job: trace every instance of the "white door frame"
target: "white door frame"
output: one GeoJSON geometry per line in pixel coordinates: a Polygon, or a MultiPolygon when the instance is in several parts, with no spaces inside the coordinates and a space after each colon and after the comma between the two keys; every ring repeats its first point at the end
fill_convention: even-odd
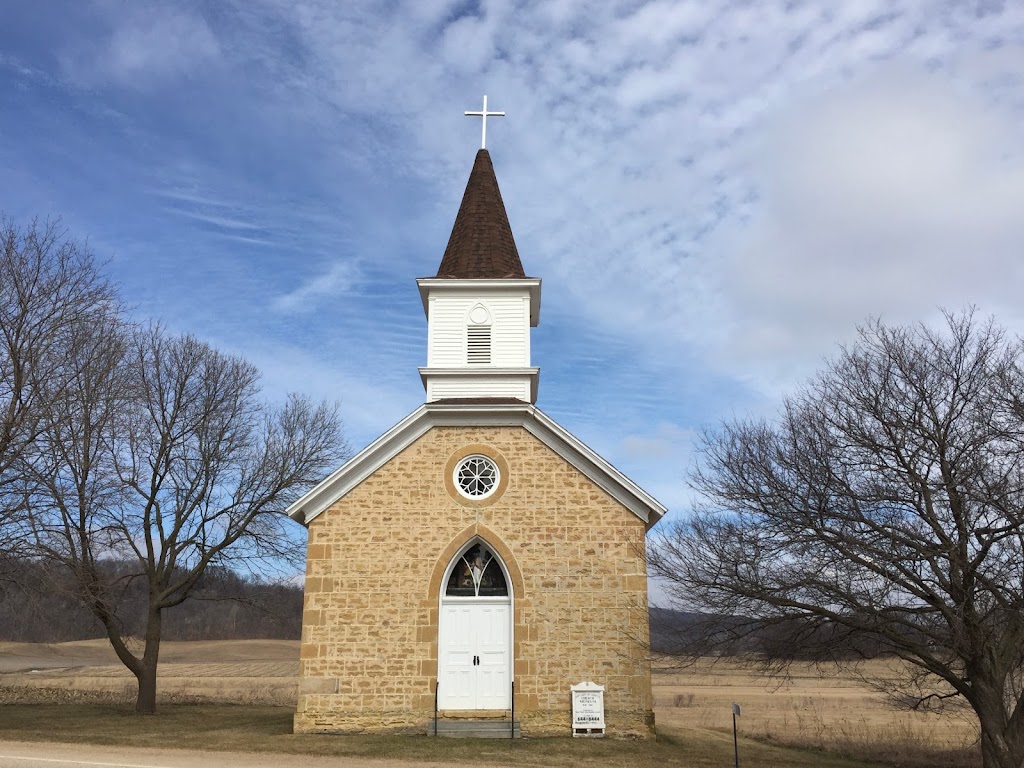
{"type": "MultiPolygon", "coordinates": [[[[512,685],[514,681],[514,588],[507,566],[491,544],[480,537],[474,537],[460,548],[448,564],[444,572],[439,591],[438,602],[437,670],[436,677],[439,685],[444,673],[443,665],[445,660],[444,613],[445,605],[467,604],[472,605],[508,605],[509,611],[507,646],[509,691],[505,709],[511,709],[512,685]],[[457,596],[446,597],[445,594],[452,571],[466,552],[478,544],[483,544],[489,550],[501,569],[508,589],[508,596],[463,597],[457,596]]],[[[445,694],[442,690],[438,695],[438,711],[453,708],[443,706],[442,701],[445,694]]]]}

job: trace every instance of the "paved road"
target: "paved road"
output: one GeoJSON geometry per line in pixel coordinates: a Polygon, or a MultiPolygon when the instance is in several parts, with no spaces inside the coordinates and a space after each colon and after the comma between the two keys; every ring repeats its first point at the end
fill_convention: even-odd
{"type": "Polygon", "coordinates": [[[186,768],[451,768],[450,764],[338,757],[319,757],[295,755],[193,751],[181,750],[142,749],[71,744],[0,741],[0,768],[186,768]]]}

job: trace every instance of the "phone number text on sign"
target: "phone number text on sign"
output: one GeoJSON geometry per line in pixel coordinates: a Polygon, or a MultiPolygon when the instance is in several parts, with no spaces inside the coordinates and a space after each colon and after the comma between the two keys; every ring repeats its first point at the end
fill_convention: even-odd
{"type": "Polygon", "coordinates": [[[572,701],[572,716],[574,729],[605,729],[603,694],[605,688],[588,681],[571,687],[572,701]]]}

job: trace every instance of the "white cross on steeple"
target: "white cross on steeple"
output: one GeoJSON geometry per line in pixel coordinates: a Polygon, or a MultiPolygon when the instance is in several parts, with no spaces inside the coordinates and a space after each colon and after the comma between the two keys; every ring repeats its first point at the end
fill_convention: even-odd
{"type": "Polygon", "coordinates": [[[483,106],[482,111],[467,111],[463,114],[467,116],[478,116],[482,117],[482,134],[481,149],[486,149],[486,121],[488,116],[505,116],[505,112],[488,112],[487,107],[487,96],[483,95],[483,106]]]}

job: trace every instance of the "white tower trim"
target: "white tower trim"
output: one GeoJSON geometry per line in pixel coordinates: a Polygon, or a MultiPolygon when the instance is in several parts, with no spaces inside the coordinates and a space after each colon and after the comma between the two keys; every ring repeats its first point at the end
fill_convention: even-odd
{"type": "Polygon", "coordinates": [[[426,401],[474,398],[511,398],[531,403],[536,401],[539,369],[530,364],[530,330],[539,320],[540,280],[531,278],[483,280],[423,278],[418,283],[428,322],[427,365],[419,370],[426,392],[426,401]]]}

